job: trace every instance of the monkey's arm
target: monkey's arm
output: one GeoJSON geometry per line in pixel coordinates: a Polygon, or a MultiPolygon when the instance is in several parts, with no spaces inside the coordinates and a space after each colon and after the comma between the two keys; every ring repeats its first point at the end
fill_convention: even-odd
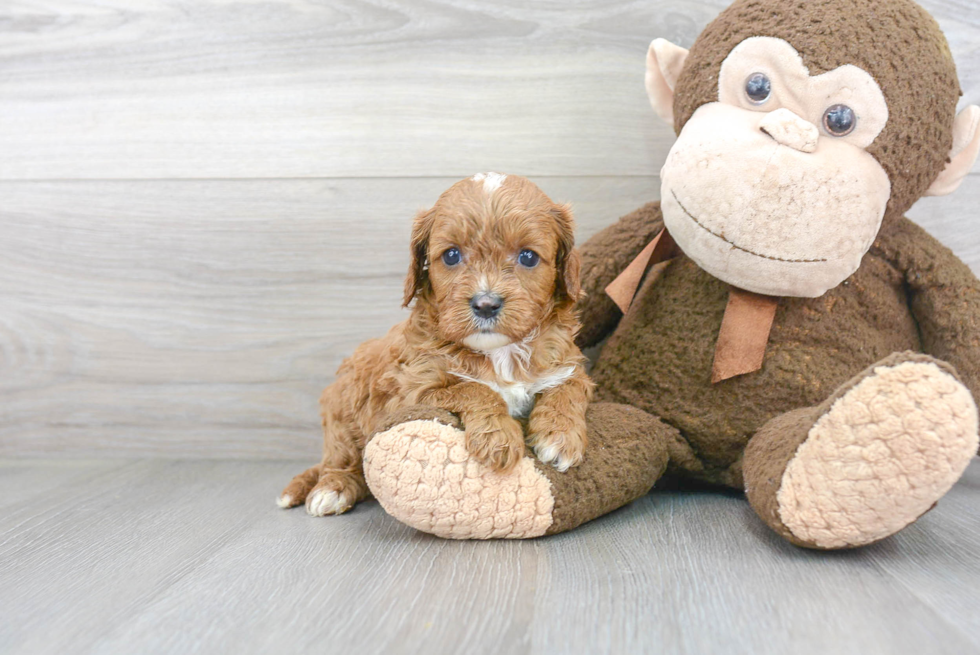
{"type": "Polygon", "coordinates": [[[924,352],[952,364],[977,401],[980,397],[980,282],[964,262],[919,226],[906,219],[893,226],[875,245],[904,273],[909,292],[910,307],[918,325],[924,352]]]}
{"type": "Polygon", "coordinates": [[[576,344],[582,348],[594,345],[602,339],[615,327],[623,314],[604,290],[637,256],[664,227],[659,202],[652,202],[643,206],[596,234],[580,247],[582,262],[582,288],[586,295],[576,306],[583,326],[576,339],[576,344]]]}

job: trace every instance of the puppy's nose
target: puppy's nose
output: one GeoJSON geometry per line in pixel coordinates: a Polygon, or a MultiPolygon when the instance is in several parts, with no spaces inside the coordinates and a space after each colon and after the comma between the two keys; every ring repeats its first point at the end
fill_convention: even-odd
{"type": "Polygon", "coordinates": [[[499,312],[503,304],[503,300],[499,295],[491,293],[480,293],[471,298],[470,305],[475,315],[481,318],[486,319],[495,317],[499,312]]]}

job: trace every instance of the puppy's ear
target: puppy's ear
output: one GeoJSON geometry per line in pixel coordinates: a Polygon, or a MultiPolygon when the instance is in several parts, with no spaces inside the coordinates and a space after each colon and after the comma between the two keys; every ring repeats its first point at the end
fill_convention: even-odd
{"type": "Polygon", "coordinates": [[[580,272],[581,262],[578,251],[574,249],[574,233],[575,225],[570,206],[568,204],[554,207],[551,211],[557,222],[558,246],[556,261],[557,276],[555,293],[557,298],[570,300],[574,302],[578,300],[581,294],[580,272]]]}
{"type": "Polygon", "coordinates": [[[582,291],[580,278],[581,260],[579,253],[577,249],[573,249],[566,259],[563,274],[564,292],[564,296],[573,302],[577,301],[583,296],[582,291]]]}
{"type": "Polygon", "coordinates": [[[434,209],[420,211],[414,220],[410,246],[411,250],[411,260],[405,284],[403,307],[407,307],[414,298],[425,293],[428,287],[428,265],[427,256],[428,244],[435,218],[435,213],[434,209]]]}

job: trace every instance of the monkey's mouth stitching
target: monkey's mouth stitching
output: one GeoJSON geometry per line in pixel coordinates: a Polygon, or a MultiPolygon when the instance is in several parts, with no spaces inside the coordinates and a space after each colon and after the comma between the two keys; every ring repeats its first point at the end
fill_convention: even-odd
{"type": "Polygon", "coordinates": [[[814,263],[827,262],[827,258],[815,259],[787,259],[755,252],[740,246],[734,243],[720,234],[708,228],[689,212],[680,201],[673,189],[671,189],[671,194],[684,213],[696,223],[700,227],[712,235],[727,243],[736,249],[758,257],[776,261],[791,263],[814,263]]]}

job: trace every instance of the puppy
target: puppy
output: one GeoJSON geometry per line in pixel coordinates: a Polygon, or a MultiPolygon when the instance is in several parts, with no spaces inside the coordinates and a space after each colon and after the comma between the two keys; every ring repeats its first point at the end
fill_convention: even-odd
{"type": "Polygon", "coordinates": [[[339,368],[336,381],[324,390],[320,401],[325,444],[321,463],[294,477],[277,502],[284,508],[304,503],[313,516],[342,513],[370,495],[362,472],[362,452],[368,438],[390,412],[412,405],[427,404],[456,413],[464,424],[468,450],[474,458],[499,471],[508,471],[524,457],[525,442],[533,448],[538,458],[562,471],[581,462],[586,445],[585,411],[594,387],[584,370],[584,358],[572,341],[580,325],[572,308],[580,294],[579,257],[574,248],[573,219],[568,207],[555,204],[532,183],[523,178],[487,172],[459,182],[441,195],[435,205],[415,218],[411,241],[411,264],[405,287],[404,307],[414,302],[409,318],[380,339],[364,342],[339,368]]]}

